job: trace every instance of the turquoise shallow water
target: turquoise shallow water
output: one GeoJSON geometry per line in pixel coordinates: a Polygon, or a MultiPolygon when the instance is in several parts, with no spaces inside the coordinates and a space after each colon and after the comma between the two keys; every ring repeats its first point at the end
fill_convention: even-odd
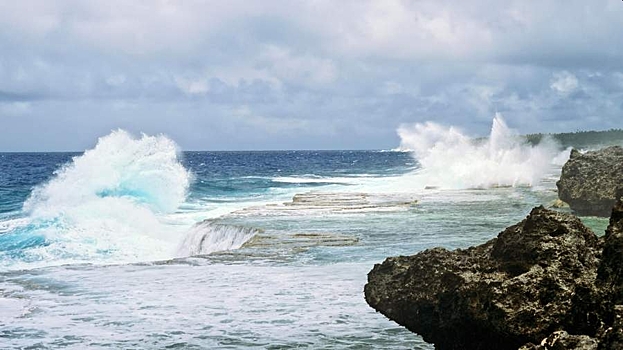
{"type": "Polygon", "coordinates": [[[524,218],[533,206],[550,203],[556,196],[554,182],[560,167],[552,165],[542,180],[532,186],[498,187],[487,189],[425,189],[417,159],[405,152],[355,151],[189,152],[180,154],[165,138],[133,139],[119,133],[100,140],[97,147],[81,154],[0,154],[0,342],[4,348],[83,348],[284,349],[294,348],[327,349],[433,349],[429,344],[370,309],[362,296],[368,270],[388,256],[412,254],[432,246],[467,247],[495,237],[502,229],[524,218]]]}

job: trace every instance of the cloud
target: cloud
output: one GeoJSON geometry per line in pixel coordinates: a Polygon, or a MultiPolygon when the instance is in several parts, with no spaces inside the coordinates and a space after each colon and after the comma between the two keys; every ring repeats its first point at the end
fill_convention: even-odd
{"type": "Polygon", "coordinates": [[[200,79],[194,80],[181,77],[175,77],[175,81],[177,85],[177,87],[185,93],[190,95],[199,94],[206,94],[209,90],[209,85],[208,81],[204,79],[200,79]]]}
{"type": "Polygon", "coordinates": [[[578,79],[572,74],[567,71],[563,71],[561,72],[555,73],[551,83],[550,88],[555,91],[562,95],[568,95],[577,89],[578,89],[579,85],[578,79]]]}
{"type": "Polygon", "coordinates": [[[509,124],[521,132],[558,131],[620,127],[623,95],[623,35],[623,5],[619,2],[597,0],[588,5],[582,0],[545,2],[476,0],[468,2],[428,0],[414,1],[394,0],[290,2],[285,0],[209,2],[201,1],[121,1],[93,2],[54,1],[7,2],[0,13],[0,112],[4,118],[4,131],[29,135],[17,138],[0,137],[0,150],[38,147],[42,149],[83,148],[92,138],[121,126],[137,132],[170,132],[182,146],[194,149],[273,148],[395,148],[399,141],[395,131],[399,124],[430,121],[459,126],[470,134],[486,134],[495,111],[503,112],[509,124]]]}
{"type": "Polygon", "coordinates": [[[372,1],[364,3],[360,10],[351,8],[356,15],[349,16],[344,14],[342,18],[335,20],[343,26],[327,26],[328,30],[339,30],[330,34],[337,39],[333,45],[350,56],[371,55],[388,58],[409,59],[415,58],[424,59],[443,59],[479,55],[478,50],[489,48],[492,38],[492,33],[485,23],[469,16],[462,15],[460,9],[453,9],[451,3],[425,1],[420,2],[392,1],[372,1]]]}
{"type": "Polygon", "coordinates": [[[267,117],[253,113],[248,106],[242,106],[233,109],[231,115],[235,123],[253,130],[269,134],[287,134],[299,131],[314,131],[315,129],[310,128],[311,124],[309,120],[306,120],[294,118],[283,118],[267,117]]]}
{"type": "Polygon", "coordinates": [[[309,54],[297,55],[293,54],[289,49],[272,45],[268,45],[260,55],[260,64],[266,65],[271,73],[278,79],[282,81],[298,84],[298,83],[310,85],[324,85],[332,83],[336,80],[338,73],[337,69],[334,63],[329,59],[315,57],[309,54]]]}
{"type": "Polygon", "coordinates": [[[113,86],[119,86],[126,82],[126,77],[122,74],[118,74],[109,77],[105,80],[108,85],[113,86]]]}
{"type": "Polygon", "coordinates": [[[0,102],[0,117],[17,117],[31,112],[31,104],[28,102],[0,102]]]}

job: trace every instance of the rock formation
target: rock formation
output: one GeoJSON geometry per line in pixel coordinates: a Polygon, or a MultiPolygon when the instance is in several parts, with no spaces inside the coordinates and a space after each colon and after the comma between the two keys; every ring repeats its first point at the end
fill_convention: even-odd
{"type": "Polygon", "coordinates": [[[615,202],[615,190],[623,184],[623,147],[613,146],[596,151],[587,152],[583,154],[576,150],[572,150],[570,158],[563,167],[561,177],[557,183],[559,198],[570,205],[571,209],[578,215],[587,215],[609,217],[611,209],[615,202]]]}
{"type": "Polygon", "coordinates": [[[541,350],[568,349],[623,349],[623,331],[622,327],[623,305],[623,204],[619,201],[613,210],[606,236],[599,238],[573,215],[556,212],[540,207],[534,208],[525,220],[506,229],[495,238],[479,246],[451,251],[441,248],[429,249],[415,255],[388,258],[369,273],[365,293],[368,304],[391,319],[423,337],[425,341],[435,344],[436,349],[537,349],[541,350]]]}

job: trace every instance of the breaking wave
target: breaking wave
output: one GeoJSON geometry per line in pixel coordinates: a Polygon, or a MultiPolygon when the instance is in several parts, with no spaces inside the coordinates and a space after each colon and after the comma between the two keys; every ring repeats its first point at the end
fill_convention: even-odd
{"type": "Polygon", "coordinates": [[[431,122],[403,125],[397,130],[402,142],[399,149],[412,151],[421,166],[416,179],[423,186],[432,186],[451,189],[470,188],[486,188],[500,186],[533,186],[551,170],[553,160],[560,157],[559,147],[554,141],[547,139],[535,146],[529,145],[508,127],[500,114],[495,113],[489,137],[485,139],[475,140],[454,127],[447,127],[431,122]]]}
{"type": "Polygon", "coordinates": [[[219,251],[231,250],[239,248],[250,239],[262,231],[258,229],[241,226],[218,224],[208,221],[204,221],[196,225],[187,232],[184,239],[178,248],[177,256],[182,257],[208,254],[219,251]]]}
{"type": "Polygon", "coordinates": [[[43,264],[73,262],[126,262],[170,258],[179,239],[180,228],[165,222],[165,216],[174,212],[185,199],[192,175],[179,163],[176,143],[164,136],[143,136],[136,138],[121,129],[98,139],[97,145],[58,170],[50,181],[35,188],[24,204],[25,221],[7,233],[0,235],[0,256],[4,255],[3,266],[12,262],[39,263],[43,264]]]}

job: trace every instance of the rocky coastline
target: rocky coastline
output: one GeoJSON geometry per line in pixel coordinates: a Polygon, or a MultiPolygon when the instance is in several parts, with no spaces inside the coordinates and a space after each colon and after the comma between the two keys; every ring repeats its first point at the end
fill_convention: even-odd
{"type": "Polygon", "coordinates": [[[575,214],[583,216],[592,216],[609,217],[611,209],[615,202],[615,192],[623,183],[623,147],[617,146],[611,146],[600,150],[581,153],[575,149],[571,151],[570,158],[563,167],[560,179],[557,183],[559,199],[567,203],[575,214]]]}
{"type": "Polygon", "coordinates": [[[610,222],[604,236],[598,237],[575,216],[538,207],[534,208],[524,220],[506,229],[495,238],[479,246],[451,251],[441,248],[429,249],[412,256],[389,257],[370,271],[364,293],[369,305],[395,322],[420,335],[439,350],[520,349],[524,350],[567,349],[623,349],[623,215],[622,190],[612,194],[614,205],[610,211],[610,222]]]}

